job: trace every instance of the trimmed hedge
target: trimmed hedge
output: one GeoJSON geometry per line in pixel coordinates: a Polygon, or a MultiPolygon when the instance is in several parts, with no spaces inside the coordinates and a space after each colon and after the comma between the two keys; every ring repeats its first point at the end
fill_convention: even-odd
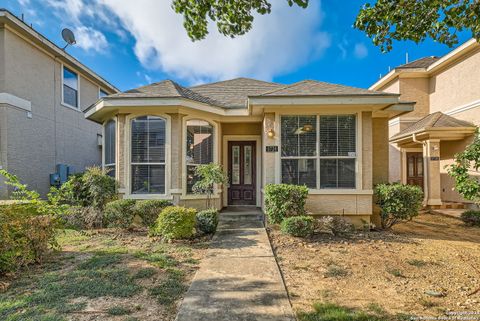
{"type": "Polygon", "coordinates": [[[154,225],[161,211],[165,208],[174,205],[170,201],[166,200],[140,200],[142,201],[137,201],[134,207],[134,213],[139,216],[142,220],[145,226],[150,227],[154,225]]]}
{"type": "Polygon", "coordinates": [[[286,218],[292,216],[297,216],[305,214],[305,205],[308,194],[308,188],[305,186],[282,184],[268,184],[265,188],[265,212],[271,223],[276,224],[281,223],[286,218]]]}
{"type": "Polygon", "coordinates": [[[480,228],[480,211],[474,210],[470,210],[466,211],[461,214],[461,218],[463,222],[470,226],[479,226],[480,228]]]}
{"type": "Polygon", "coordinates": [[[112,201],[105,206],[103,217],[103,226],[111,228],[129,228],[132,224],[135,214],[134,208],[135,208],[136,201],[131,199],[122,199],[120,200],[112,201]]]}
{"type": "Polygon", "coordinates": [[[210,234],[215,232],[218,224],[218,210],[213,208],[201,211],[196,214],[196,225],[197,229],[206,234],[210,234]]]}
{"type": "Polygon", "coordinates": [[[314,231],[315,226],[315,222],[312,216],[294,216],[284,219],[281,224],[281,230],[283,233],[298,237],[306,237],[312,235],[314,231]]]}
{"type": "Polygon", "coordinates": [[[192,208],[188,208],[177,206],[169,206],[162,210],[155,224],[151,230],[151,235],[156,236],[160,236],[166,240],[181,239],[189,238],[193,236],[195,232],[196,210],[192,208]]]}

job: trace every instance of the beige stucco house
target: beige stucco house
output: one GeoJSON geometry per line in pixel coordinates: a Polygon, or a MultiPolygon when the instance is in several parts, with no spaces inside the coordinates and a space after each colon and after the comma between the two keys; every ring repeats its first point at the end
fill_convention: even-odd
{"type": "Polygon", "coordinates": [[[394,69],[369,88],[399,94],[401,99],[416,102],[415,110],[389,121],[390,151],[390,181],[420,185],[425,191],[425,204],[431,207],[449,207],[466,201],[453,189],[453,181],[444,167],[452,163],[455,154],[463,150],[471,141],[477,126],[480,125],[480,45],[473,39],[442,57],[426,57],[398,67],[394,69]]]}
{"type": "MultiPolygon", "coordinates": [[[[83,110],[95,102],[102,95],[112,94],[118,91],[115,87],[63,50],[6,10],[0,8],[0,167],[17,175],[32,188],[45,195],[50,187],[50,174],[57,172],[57,164],[69,165],[76,171],[81,171],[87,166],[101,163],[101,143],[102,126],[84,118],[83,110]]],[[[8,190],[0,177],[0,199],[8,197],[8,190]]]]}
{"type": "Polygon", "coordinates": [[[306,208],[314,214],[348,215],[354,222],[369,221],[373,212],[372,191],[374,184],[388,180],[388,120],[413,109],[413,104],[400,101],[398,94],[385,93],[309,80],[287,85],[244,78],[240,78],[187,88],[169,80],[103,97],[86,111],[86,117],[103,125],[105,142],[104,166],[113,170],[120,184],[120,192],[126,198],[152,198],[172,200],[176,204],[201,208],[205,206],[204,196],[192,194],[195,166],[212,162],[221,164],[229,176],[230,185],[218,189],[214,197],[216,207],[221,208],[230,205],[238,205],[263,207],[263,187],[270,183],[306,184],[310,190],[306,208]]]}

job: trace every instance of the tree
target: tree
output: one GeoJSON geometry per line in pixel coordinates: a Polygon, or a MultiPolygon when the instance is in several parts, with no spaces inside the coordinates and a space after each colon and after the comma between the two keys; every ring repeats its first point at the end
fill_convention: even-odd
{"type": "Polygon", "coordinates": [[[221,166],[217,164],[213,163],[206,164],[197,166],[195,171],[195,175],[198,179],[194,184],[192,188],[193,192],[197,194],[202,194],[206,195],[206,209],[211,208],[211,199],[213,194],[215,190],[215,185],[222,184],[228,184],[228,176],[224,172],[221,166]]]}
{"type": "Polygon", "coordinates": [[[478,204],[480,203],[480,182],[478,177],[470,175],[470,171],[477,171],[480,167],[480,138],[478,129],[474,139],[474,141],[462,152],[455,155],[455,163],[451,164],[447,167],[447,171],[454,180],[455,182],[455,190],[466,199],[474,202],[478,204]]]}
{"type": "Polygon", "coordinates": [[[410,40],[416,43],[423,42],[427,37],[450,47],[458,43],[457,33],[469,29],[475,39],[480,40],[480,1],[476,0],[379,0],[372,6],[369,2],[363,6],[356,19],[354,27],[365,32],[372,39],[374,44],[380,47],[383,53],[391,50],[393,40],[410,40]]]}
{"type": "MultiPolygon", "coordinates": [[[[196,40],[204,39],[208,33],[208,18],[215,22],[220,33],[226,36],[233,37],[246,34],[252,28],[252,24],[254,20],[253,14],[256,13],[263,15],[271,13],[271,5],[270,0],[173,0],[172,7],[176,12],[184,16],[184,26],[190,38],[195,41],[196,40]]],[[[291,7],[295,4],[302,8],[306,8],[310,0],[285,0],[291,7]]]]}

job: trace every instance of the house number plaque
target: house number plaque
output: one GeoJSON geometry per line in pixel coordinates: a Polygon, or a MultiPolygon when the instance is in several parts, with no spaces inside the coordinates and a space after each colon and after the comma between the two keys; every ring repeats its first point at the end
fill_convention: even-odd
{"type": "Polygon", "coordinates": [[[266,152],[272,153],[277,152],[278,152],[278,146],[266,146],[266,152]]]}

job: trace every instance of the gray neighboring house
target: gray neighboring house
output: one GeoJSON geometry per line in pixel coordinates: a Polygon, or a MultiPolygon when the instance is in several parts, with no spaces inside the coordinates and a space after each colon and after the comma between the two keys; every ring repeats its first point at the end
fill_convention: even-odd
{"type": "MultiPolygon", "coordinates": [[[[50,174],[57,172],[57,164],[69,165],[76,171],[82,171],[85,167],[102,163],[102,126],[85,118],[83,111],[98,100],[101,96],[116,93],[118,89],[36,31],[5,9],[0,9],[0,167],[16,175],[31,188],[45,195],[50,187],[50,174]]],[[[0,177],[0,200],[8,197],[8,189],[0,177]]]]}

